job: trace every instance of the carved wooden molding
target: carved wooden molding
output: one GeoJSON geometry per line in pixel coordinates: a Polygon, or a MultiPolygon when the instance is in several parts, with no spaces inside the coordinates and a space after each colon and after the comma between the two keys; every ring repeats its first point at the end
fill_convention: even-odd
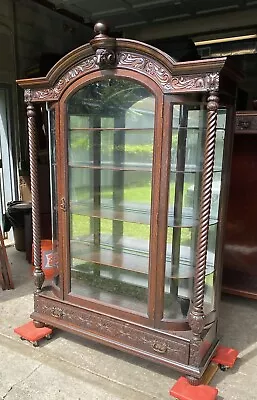
{"type": "Polygon", "coordinates": [[[154,61],[147,56],[129,52],[121,52],[118,56],[118,67],[123,68],[127,68],[141,72],[147,75],[152,79],[166,92],[201,91],[208,91],[217,90],[219,86],[219,73],[208,73],[204,75],[186,75],[174,76],[164,67],[158,61],[154,61]]]}
{"type": "Polygon", "coordinates": [[[91,56],[79,64],[75,66],[70,70],[63,75],[56,84],[56,85],[51,88],[41,89],[36,89],[32,90],[26,88],[24,96],[26,102],[31,101],[35,102],[38,101],[49,101],[58,100],[60,96],[67,86],[77,78],[90,72],[97,69],[96,62],[96,56],[91,56]]]}
{"type": "Polygon", "coordinates": [[[200,348],[202,343],[201,340],[192,340],[190,346],[190,357],[189,362],[192,366],[196,367],[200,366],[201,360],[202,362],[200,348]]]}
{"type": "MultiPolygon", "coordinates": [[[[121,51],[117,53],[117,68],[128,69],[142,73],[152,79],[160,86],[164,93],[202,92],[218,90],[219,84],[219,73],[211,73],[191,75],[174,75],[159,62],[145,55],[126,51],[121,51]]],[[[78,78],[89,73],[100,69],[97,63],[97,55],[91,55],[83,61],[76,65],[70,70],[64,74],[54,86],[50,88],[34,89],[25,89],[25,102],[52,101],[58,100],[65,89],[74,81],[78,78]]]]}
{"type": "Polygon", "coordinates": [[[67,207],[66,200],[63,196],[60,201],[60,209],[65,212],[67,211],[67,207]]]}

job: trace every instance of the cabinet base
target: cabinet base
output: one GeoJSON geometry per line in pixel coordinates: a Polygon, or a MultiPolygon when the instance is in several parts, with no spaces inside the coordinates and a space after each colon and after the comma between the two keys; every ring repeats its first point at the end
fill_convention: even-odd
{"type": "Polygon", "coordinates": [[[190,365],[190,347],[191,331],[181,332],[173,332],[161,331],[156,329],[131,322],[125,321],[108,315],[104,315],[92,310],[86,309],[73,304],[64,302],[59,299],[46,297],[48,296],[41,294],[35,296],[35,310],[31,316],[32,319],[42,322],[46,324],[75,334],[122,351],[165,365],[194,378],[201,378],[209,364],[218,344],[216,339],[210,342],[214,344],[206,346],[209,338],[207,331],[203,344],[199,350],[202,360],[200,367],[190,365]]]}

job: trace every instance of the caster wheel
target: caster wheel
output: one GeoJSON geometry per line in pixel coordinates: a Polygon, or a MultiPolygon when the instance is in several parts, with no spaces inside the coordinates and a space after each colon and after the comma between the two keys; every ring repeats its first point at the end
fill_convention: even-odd
{"type": "Polygon", "coordinates": [[[20,340],[25,341],[26,339],[24,337],[20,337],[20,340]]]}
{"type": "Polygon", "coordinates": [[[33,347],[38,347],[39,345],[37,341],[36,341],[32,343],[33,345],[33,347]]]}
{"type": "Polygon", "coordinates": [[[50,334],[45,336],[46,340],[51,340],[52,339],[52,335],[50,334]]]}
{"type": "Polygon", "coordinates": [[[229,367],[222,364],[219,364],[219,366],[220,370],[224,372],[228,370],[229,368],[229,367]]]}

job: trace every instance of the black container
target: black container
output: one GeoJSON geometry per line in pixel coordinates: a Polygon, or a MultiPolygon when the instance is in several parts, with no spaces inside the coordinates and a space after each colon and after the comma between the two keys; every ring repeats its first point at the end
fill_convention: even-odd
{"type": "Polygon", "coordinates": [[[7,210],[5,216],[4,231],[6,232],[13,228],[14,239],[15,245],[16,250],[21,251],[25,251],[31,244],[32,240],[31,235],[32,230],[31,215],[32,206],[30,202],[15,201],[7,203],[7,210]]]}

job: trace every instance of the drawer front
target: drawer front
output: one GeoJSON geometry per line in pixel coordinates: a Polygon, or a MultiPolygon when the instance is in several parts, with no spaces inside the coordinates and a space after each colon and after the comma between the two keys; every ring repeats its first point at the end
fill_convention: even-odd
{"type": "Polygon", "coordinates": [[[185,340],[174,337],[174,338],[161,332],[155,331],[146,327],[140,327],[131,323],[116,319],[109,316],[99,314],[92,311],[80,308],[73,305],[57,302],[51,299],[40,297],[35,298],[35,312],[40,315],[50,317],[54,327],[54,320],[61,322],[65,330],[65,324],[76,327],[83,330],[85,337],[92,337],[97,336],[96,339],[100,337],[104,339],[104,341],[115,342],[115,344],[120,344],[124,347],[128,346],[133,349],[153,354],[158,358],[163,358],[188,365],[189,355],[189,343],[185,340]]]}

